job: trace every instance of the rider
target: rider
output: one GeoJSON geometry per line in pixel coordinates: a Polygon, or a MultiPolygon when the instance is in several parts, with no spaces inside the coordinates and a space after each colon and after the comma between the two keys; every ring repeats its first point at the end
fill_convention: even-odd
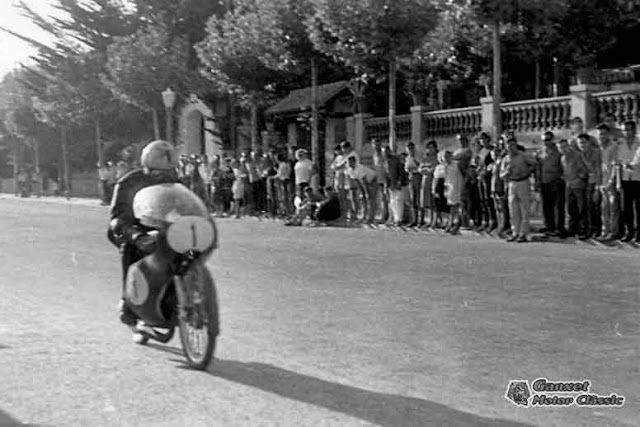
{"type": "MultiPolygon", "coordinates": [[[[145,146],[141,154],[141,164],[142,168],[131,171],[118,180],[116,184],[110,210],[111,219],[108,234],[108,239],[119,248],[122,256],[123,284],[123,297],[128,267],[145,256],[144,247],[152,244],[152,239],[146,234],[148,230],[134,217],[133,208],[133,200],[137,192],[146,187],[164,183],[179,183],[177,172],[178,163],[178,156],[173,146],[169,142],[161,140],[155,140],[145,146]]],[[[134,327],[138,319],[122,298],[119,306],[121,323],[134,327]]]]}

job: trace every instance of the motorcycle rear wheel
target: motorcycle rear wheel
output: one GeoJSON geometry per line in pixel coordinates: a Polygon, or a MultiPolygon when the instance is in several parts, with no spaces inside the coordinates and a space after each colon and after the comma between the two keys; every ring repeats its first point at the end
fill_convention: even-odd
{"type": "Polygon", "coordinates": [[[205,370],[209,364],[214,354],[219,327],[217,296],[214,282],[210,275],[207,274],[203,276],[199,274],[197,286],[188,286],[192,302],[196,296],[197,301],[191,307],[187,316],[179,316],[179,325],[181,342],[185,356],[190,367],[197,370],[205,370]]]}

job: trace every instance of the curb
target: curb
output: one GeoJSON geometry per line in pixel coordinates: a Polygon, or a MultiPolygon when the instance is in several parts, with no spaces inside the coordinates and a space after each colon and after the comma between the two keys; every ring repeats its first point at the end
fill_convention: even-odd
{"type": "Polygon", "coordinates": [[[5,193],[0,195],[0,200],[11,200],[29,202],[51,203],[64,204],[69,204],[102,207],[109,207],[102,204],[100,199],[86,198],[76,198],[72,197],[68,199],[60,196],[25,197],[21,197],[5,193]]]}

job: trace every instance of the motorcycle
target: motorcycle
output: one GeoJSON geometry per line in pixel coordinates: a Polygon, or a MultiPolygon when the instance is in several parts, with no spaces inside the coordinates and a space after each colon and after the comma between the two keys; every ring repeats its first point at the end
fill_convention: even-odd
{"type": "Polygon", "coordinates": [[[149,230],[138,246],[147,256],[129,266],[125,284],[124,298],[140,320],[132,329],[134,342],[144,345],[151,339],[165,344],[173,338],[175,330],[179,329],[183,351],[189,365],[193,368],[202,370],[207,367],[213,355],[219,330],[219,317],[216,290],[212,274],[207,265],[207,260],[217,247],[217,229],[204,204],[199,197],[181,184],[157,184],[136,192],[133,203],[134,216],[149,230]]]}

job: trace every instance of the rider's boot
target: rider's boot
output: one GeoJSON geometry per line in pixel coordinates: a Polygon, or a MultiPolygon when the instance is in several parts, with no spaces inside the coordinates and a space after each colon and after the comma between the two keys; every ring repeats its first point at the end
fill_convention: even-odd
{"type": "Polygon", "coordinates": [[[135,314],[129,307],[122,298],[119,305],[119,317],[121,322],[126,325],[132,327],[136,326],[137,322],[137,318],[135,314]]]}

